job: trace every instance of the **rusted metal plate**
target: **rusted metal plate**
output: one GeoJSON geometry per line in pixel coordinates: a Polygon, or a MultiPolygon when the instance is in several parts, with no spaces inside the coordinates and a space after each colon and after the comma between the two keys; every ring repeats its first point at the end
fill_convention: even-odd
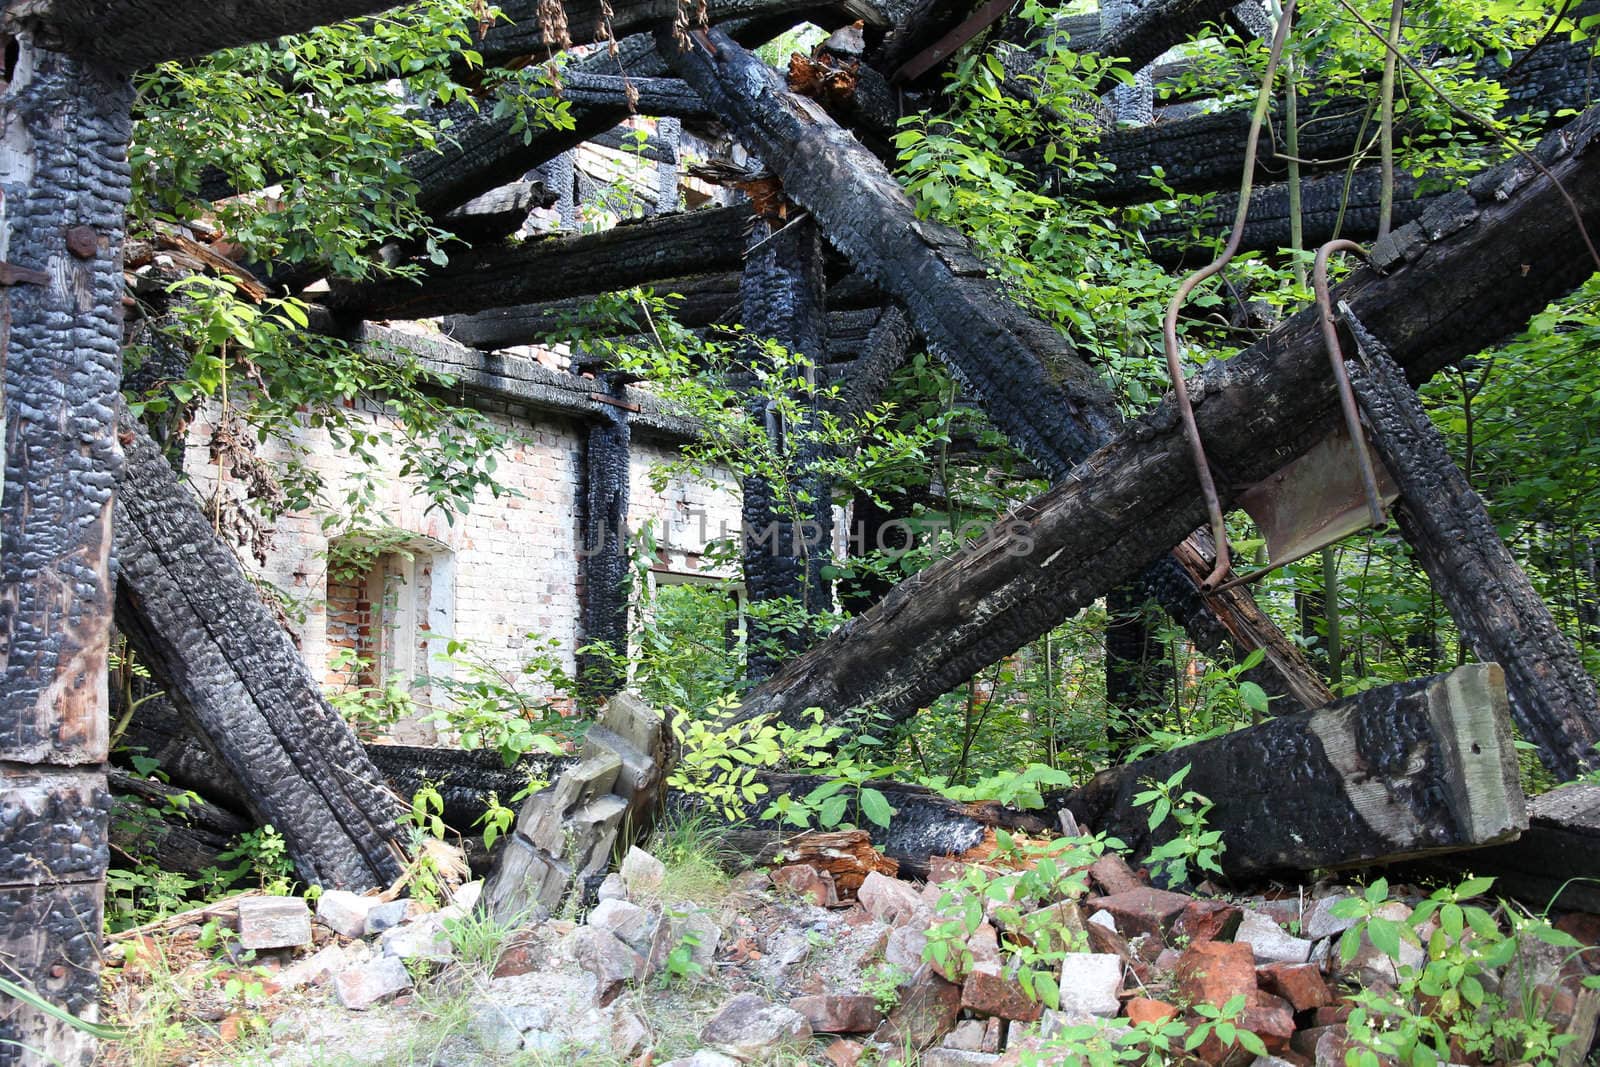
{"type": "MultiPolygon", "coordinates": [[[[1371,520],[1353,445],[1348,431],[1341,426],[1303,455],[1240,495],[1237,502],[1254,520],[1264,536],[1273,569],[1307,556],[1371,525],[1371,520]]],[[[1362,445],[1371,457],[1381,499],[1386,507],[1400,496],[1392,478],[1363,437],[1362,445]]]]}
{"type": "Polygon", "coordinates": [[[1006,14],[1014,4],[1016,0],[989,0],[973,14],[927,49],[906,62],[893,74],[891,81],[896,84],[912,81],[920,77],[1006,14]]]}

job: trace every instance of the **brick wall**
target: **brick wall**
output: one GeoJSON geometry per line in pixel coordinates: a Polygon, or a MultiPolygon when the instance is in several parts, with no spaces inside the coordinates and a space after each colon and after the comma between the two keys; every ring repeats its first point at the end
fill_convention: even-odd
{"type": "MultiPolygon", "coordinates": [[[[379,446],[377,510],[387,524],[417,536],[412,581],[418,601],[415,662],[420,666],[452,636],[473,643],[474,649],[504,667],[518,665],[528,632],[559,640],[568,670],[579,635],[578,553],[583,437],[577,422],[492,400],[478,405],[500,429],[516,434],[519,441],[500,459],[495,478],[507,492],[497,498],[485,493],[453,524],[391,475],[399,466],[399,454],[379,446]]],[[[291,513],[277,521],[265,565],[246,564],[294,601],[302,618],[295,628],[301,650],[314,675],[333,685],[372,681],[329,670],[333,650],[344,647],[371,657],[382,638],[378,630],[382,593],[362,579],[328,581],[329,536],[316,513],[291,513]]],[[[721,574],[702,564],[705,540],[737,529],[740,508],[735,483],[715,489],[676,478],[659,494],[650,487],[649,467],[672,457],[672,447],[635,434],[630,484],[630,530],[653,518],[663,553],[658,569],[687,573],[721,574]]],[[[341,501],[361,461],[334,446],[324,430],[304,426],[295,434],[306,460],[326,479],[326,499],[341,501]]],[[[190,428],[185,470],[202,496],[212,493],[217,477],[207,453],[213,418],[203,413],[190,428]]],[[[369,403],[352,409],[358,417],[382,424],[389,417],[369,403]]],[[[279,464],[289,458],[287,449],[269,444],[262,455],[279,464]]]]}

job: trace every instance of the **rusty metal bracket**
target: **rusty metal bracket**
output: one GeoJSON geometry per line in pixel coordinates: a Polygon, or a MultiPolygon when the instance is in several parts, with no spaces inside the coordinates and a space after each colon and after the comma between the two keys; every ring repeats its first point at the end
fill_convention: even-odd
{"type": "Polygon", "coordinates": [[[0,287],[8,287],[25,284],[48,287],[51,283],[51,276],[45,272],[29,268],[24,268],[8,262],[0,261],[0,287]]]}
{"type": "Polygon", "coordinates": [[[603,393],[595,392],[589,394],[589,399],[595,402],[621,409],[633,413],[639,413],[641,410],[639,406],[625,402],[603,393]]]}
{"type": "Polygon", "coordinates": [[[927,72],[977,35],[1003,17],[1015,5],[1015,0],[991,0],[928,48],[903,64],[890,78],[893,83],[901,83],[914,80],[927,72]]]}

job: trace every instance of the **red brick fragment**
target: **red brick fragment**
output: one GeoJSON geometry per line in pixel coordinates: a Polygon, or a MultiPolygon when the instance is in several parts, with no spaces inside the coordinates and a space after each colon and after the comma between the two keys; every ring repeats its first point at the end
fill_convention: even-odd
{"type": "Polygon", "coordinates": [[[1041,1016],[1042,1004],[1029,998],[1015,979],[1004,974],[998,963],[981,962],[976,964],[966,978],[961,991],[961,1007],[983,1015],[1023,1022],[1032,1022],[1041,1016]]]}
{"type": "Polygon", "coordinates": [[[1130,1023],[1137,1026],[1149,1023],[1158,1023],[1179,1014],[1175,1006],[1163,1001],[1151,998],[1137,997],[1128,1001],[1126,1005],[1126,1014],[1130,1023]]]}
{"type": "Polygon", "coordinates": [[[1257,980],[1261,988],[1287,1000],[1296,1011],[1304,1011],[1331,1004],[1333,999],[1317,964],[1273,963],[1257,968],[1257,980]]]}
{"type": "Polygon", "coordinates": [[[1249,945],[1214,941],[1195,944],[1184,950],[1179,959],[1175,974],[1181,995],[1191,1004],[1207,1003],[1220,1007],[1236,996],[1250,997],[1257,989],[1256,974],[1253,953],[1249,945]]]}
{"type": "Polygon", "coordinates": [[[1115,918],[1119,932],[1129,938],[1144,934],[1162,938],[1175,919],[1193,902],[1191,897],[1146,886],[1120,893],[1091,899],[1085,904],[1091,912],[1098,909],[1107,911],[1115,918]]]}

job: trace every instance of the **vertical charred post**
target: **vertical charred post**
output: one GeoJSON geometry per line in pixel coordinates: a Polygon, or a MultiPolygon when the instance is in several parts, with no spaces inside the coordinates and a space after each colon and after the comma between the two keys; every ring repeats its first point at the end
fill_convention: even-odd
{"type": "MultiPolygon", "coordinates": [[[[582,632],[585,644],[603,644],[611,651],[603,654],[583,654],[578,664],[580,693],[586,701],[600,702],[625,686],[624,665],[627,649],[628,617],[627,573],[628,569],[627,528],[631,439],[628,411],[619,402],[602,405],[603,417],[588,426],[586,442],[582,556],[582,632]]],[[[607,394],[618,399],[624,389],[619,376],[607,375],[607,394]]]]}
{"type": "MultiPolygon", "coordinates": [[[[788,222],[759,216],[753,228],[741,284],[742,319],[749,339],[748,358],[758,380],[775,371],[789,375],[785,402],[756,390],[746,399],[747,414],[759,425],[764,424],[772,449],[786,473],[780,482],[758,475],[744,477],[742,562],[749,598],[756,602],[789,599],[811,614],[831,608],[831,590],[823,575],[832,540],[831,483],[813,473],[821,450],[805,436],[817,413],[815,374],[826,355],[826,288],[820,232],[810,219],[788,222]],[[801,359],[799,366],[775,367],[774,345],[801,359]]],[[[767,677],[788,653],[801,651],[809,636],[790,627],[768,626],[753,618],[748,635],[747,675],[754,680],[767,677]]]]}
{"type": "Polygon", "coordinates": [[[1112,763],[1120,763],[1139,738],[1137,725],[1149,709],[1163,702],[1164,694],[1160,686],[1159,668],[1164,661],[1152,627],[1148,609],[1149,599],[1142,585],[1136,582],[1113,589],[1106,596],[1106,621],[1104,633],[1105,677],[1108,712],[1106,731],[1112,763]]]}
{"type": "Polygon", "coordinates": [[[1402,493],[1393,515],[1444,603],[1479,657],[1504,667],[1511,712],[1526,737],[1538,745],[1541,761],[1564,778],[1573,778],[1599,760],[1595,746],[1600,740],[1600,696],[1575,647],[1560,631],[1548,609],[1499,536],[1487,510],[1449,454],[1442,438],[1401,370],[1384,347],[1350,314],[1345,322],[1356,338],[1363,361],[1351,365],[1351,382],[1369,429],[1372,443],[1402,493]]]}
{"type": "MultiPolygon", "coordinates": [[[[6,975],[81,1018],[96,1019],[100,936],[109,806],[104,767],[108,741],[106,674],[112,607],[112,497],[122,458],[115,431],[115,404],[120,376],[123,215],[131,190],[127,157],[132,89],[129,79],[41,46],[27,33],[5,42],[16,49],[16,62],[0,98],[0,294],[4,461],[0,482],[0,763],[0,948],[6,975]]],[[[32,1048],[54,1063],[87,1064],[94,1056],[91,1038],[9,998],[0,1010],[0,1064],[22,1063],[32,1048]]]]}

